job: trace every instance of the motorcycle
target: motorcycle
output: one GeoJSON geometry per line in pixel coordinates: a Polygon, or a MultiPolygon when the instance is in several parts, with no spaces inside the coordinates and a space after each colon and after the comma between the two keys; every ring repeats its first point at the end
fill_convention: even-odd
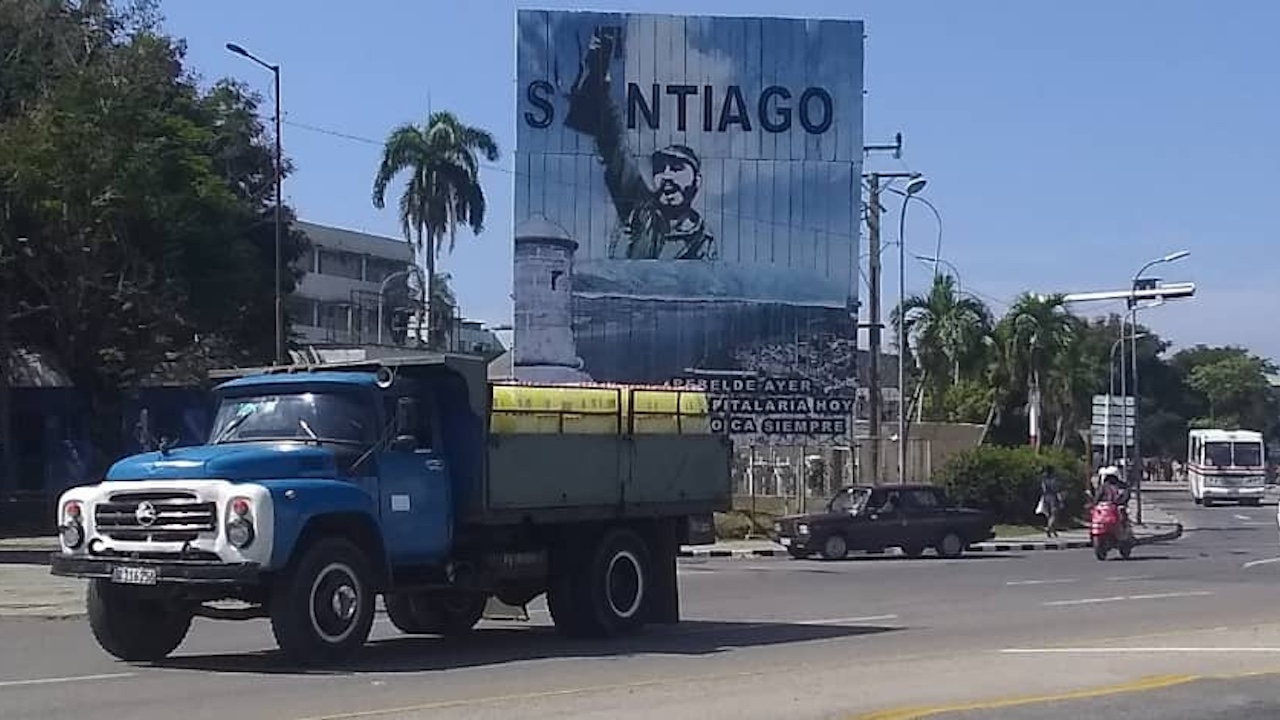
{"type": "Polygon", "coordinates": [[[1116,503],[1101,500],[1092,507],[1090,521],[1090,537],[1096,558],[1103,562],[1112,548],[1118,549],[1122,558],[1128,559],[1136,543],[1128,523],[1124,519],[1121,509],[1116,503]]]}

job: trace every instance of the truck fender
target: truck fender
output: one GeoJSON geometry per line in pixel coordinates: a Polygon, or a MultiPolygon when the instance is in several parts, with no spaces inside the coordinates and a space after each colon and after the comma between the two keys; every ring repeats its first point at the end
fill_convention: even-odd
{"type": "Polygon", "coordinates": [[[284,569],[299,556],[309,543],[320,537],[346,537],[368,553],[370,563],[378,572],[380,580],[388,576],[388,562],[377,517],[377,508],[372,497],[357,485],[329,481],[298,480],[294,481],[269,481],[261,483],[270,489],[274,503],[275,537],[271,561],[271,569],[284,569]]]}

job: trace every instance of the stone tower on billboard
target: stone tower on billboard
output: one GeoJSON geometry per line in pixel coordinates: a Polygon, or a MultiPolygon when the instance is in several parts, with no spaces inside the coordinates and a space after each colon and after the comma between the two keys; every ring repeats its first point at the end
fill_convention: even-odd
{"type": "Polygon", "coordinates": [[[577,354],[572,327],[572,289],[573,261],[578,245],[563,228],[540,215],[535,215],[517,225],[514,242],[515,324],[514,371],[519,380],[541,382],[582,382],[592,380],[582,369],[583,361],[577,354]]]}

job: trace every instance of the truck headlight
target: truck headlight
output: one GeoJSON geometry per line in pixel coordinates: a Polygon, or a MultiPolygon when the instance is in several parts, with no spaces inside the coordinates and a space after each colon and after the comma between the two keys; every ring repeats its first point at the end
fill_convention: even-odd
{"type": "Polygon", "coordinates": [[[72,550],[78,549],[83,543],[85,539],[82,514],[83,513],[82,504],[78,501],[70,501],[65,503],[62,509],[59,531],[61,542],[68,548],[72,550]]]}
{"type": "Polygon", "coordinates": [[[252,520],[252,503],[246,498],[238,497],[231,500],[228,506],[228,520],[225,527],[227,540],[235,547],[242,549],[252,544],[255,538],[255,532],[252,520]]]}

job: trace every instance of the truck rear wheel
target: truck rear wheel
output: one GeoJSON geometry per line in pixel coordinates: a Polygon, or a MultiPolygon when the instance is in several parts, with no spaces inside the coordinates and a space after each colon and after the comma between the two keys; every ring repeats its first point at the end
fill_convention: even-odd
{"type": "Polygon", "coordinates": [[[296,566],[278,580],[271,597],[270,612],[273,633],[282,652],[293,662],[304,665],[336,662],[351,656],[366,642],[372,627],[375,595],[370,581],[372,574],[364,554],[354,544],[342,539],[323,539],[307,549],[296,566]]]}
{"type": "Polygon", "coordinates": [[[180,645],[189,631],[193,616],[192,610],[173,607],[161,600],[142,597],[135,591],[117,586],[106,580],[91,580],[88,586],[86,600],[90,626],[96,640],[103,649],[114,657],[127,662],[157,661],[166,657],[180,645]]]}
{"type": "Polygon", "coordinates": [[[421,591],[388,594],[385,598],[388,617],[397,628],[407,634],[439,634],[448,636],[464,634],[472,630],[482,617],[488,600],[486,594],[470,592],[437,592],[421,591]]]}
{"type": "Polygon", "coordinates": [[[648,547],[638,534],[628,529],[615,529],[605,533],[592,554],[576,556],[586,559],[575,568],[561,568],[561,576],[553,579],[553,586],[549,594],[549,606],[557,626],[568,634],[598,637],[612,637],[635,631],[645,624],[650,589],[653,583],[651,556],[648,547]]]}

